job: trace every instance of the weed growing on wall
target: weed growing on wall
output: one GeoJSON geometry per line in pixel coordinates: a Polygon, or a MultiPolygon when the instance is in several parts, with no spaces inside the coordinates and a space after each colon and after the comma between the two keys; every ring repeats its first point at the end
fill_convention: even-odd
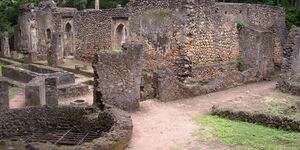
{"type": "Polygon", "coordinates": [[[244,71],[245,67],[245,61],[242,57],[238,57],[237,60],[237,66],[239,70],[240,71],[244,71]]]}
{"type": "Polygon", "coordinates": [[[2,76],[2,67],[6,65],[4,63],[0,63],[0,76],[2,76]]]}
{"type": "Polygon", "coordinates": [[[242,22],[238,22],[237,25],[238,32],[239,31],[241,31],[245,26],[246,25],[242,22]]]}

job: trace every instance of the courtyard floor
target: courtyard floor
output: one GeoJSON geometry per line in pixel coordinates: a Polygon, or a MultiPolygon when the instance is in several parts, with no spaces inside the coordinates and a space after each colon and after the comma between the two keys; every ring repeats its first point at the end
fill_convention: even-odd
{"type": "Polygon", "coordinates": [[[269,81],[267,82],[263,82],[246,85],[210,94],[187,99],[180,100],[172,102],[163,103],[153,100],[142,102],[140,110],[132,114],[134,128],[132,140],[127,150],[230,150],[235,148],[223,145],[218,142],[210,143],[200,142],[198,137],[194,135],[200,127],[193,121],[193,117],[200,116],[209,115],[211,107],[214,105],[221,105],[243,100],[247,101],[252,100],[253,96],[257,97],[261,96],[262,98],[266,93],[275,92],[276,81],[269,81]]]}

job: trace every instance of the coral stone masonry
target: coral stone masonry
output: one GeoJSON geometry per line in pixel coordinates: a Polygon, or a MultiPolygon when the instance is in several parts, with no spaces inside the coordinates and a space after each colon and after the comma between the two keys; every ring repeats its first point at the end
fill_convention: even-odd
{"type": "MultiPolygon", "coordinates": [[[[139,101],[141,97],[140,93],[141,93],[140,89],[141,85],[142,69],[143,47],[141,44],[131,43],[125,43],[123,51],[107,52],[101,52],[97,53],[93,65],[94,70],[95,74],[95,85],[94,87],[95,93],[101,93],[102,97],[102,100],[106,103],[113,105],[125,110],[130,111],[136,110],[139,106],[139,101]]],[[[97,100],[95,97],[95,102],[97,100]]]]}

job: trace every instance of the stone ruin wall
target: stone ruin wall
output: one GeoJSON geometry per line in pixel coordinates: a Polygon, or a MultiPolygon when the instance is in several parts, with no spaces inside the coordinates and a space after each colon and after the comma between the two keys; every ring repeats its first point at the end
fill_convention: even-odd
{"type": "MultiPolygon", "coordinates": [[[[53,8],[51,4],[47,7],[34,8],[36,13],[31,13],[32,8],[22,13],[19,19],[19,28],[27,29],[21,32],[22,39],[33,39],[28,34],[37,32],[38,43],[32,47],[38,47],[38,53],[45,59],[47,51],[50,47],[51,43],[47,36],[47,29],[50,29],[52,33],[57,32],[64,32],[66,23],[72,24],[73,39],[70,45],[73,45],[73,52],[76,58],[85,61],[92,61],[96,52],[102,50],[107,50],[112,49],[113,42],[114,18],[125,18],[129,17],[129,28],[128,26],[130,40],[143,43],[145,51],[145,59],[144,63],[147,70],[154,71],[158,69],[169,68],[179,75],[191,76],[197,79],[210,78],[218,77],[227,72],[237,71],[236,62],[240,54],[241,49],[239,45],[239,33],[237,29],[237,22],[242,22],[250,26],[258,26],[269,30],[274,33],[273,40],[275,41],[274,52],[274,61],[277,65],[281,63],[281,52],[282,46],[285,42],[286,29],[285,28],[285,14],[283,8],[270,6],[245,4],[217,3],[213,1],[198,0],[196,1],[165,0],[159,1],[141,0],[129,1],[127,8],[122,8],[102,10],[91,10],[79,11],[57,7],[53,8]],[[31,21],[36,19],[36,31],[29,29],[31,21]]],[[[19,46],[23,41],[26,46],[28,41],[20,40],[19,46]]]]}
{"type": "Polygon", "coordinates": [[[83,12],[79,12],[75,13],[74,18],[74,25],[76,33],[75,40],[76,58],[85,61],[92,61],[96,53],[101,50],[110,50],[112,47],[112,23],[114,17],[124,17],[124,18],[128,17],[128,11],[125,9],[108,9],[106,10],[99,10],[101,11],[92,10],[83,12]]]}
{"type": "Polygon", "coordinates": [[[93,66],[95,75],[94,79],[95,83],[94,88],[94,104],[97,104],[99,100],[109,104],[125,110],[130,111],[136,110],[139,106],[140,95],[141,91],[142,69],[143,49],[143,45],[139,44],[133,42],[131,43],[126,43],[124,46],[124,51],[116,52],[98,52],[94,61],[93,66]]]}
{"type": "Polygon", "coordinates": [[[241,50],[239,44],[239,33],[237,29],[237,22],[242,22],[247,25],[254,26],[259,26],[271,30],[274,34],[273,38],[275,42],[274,51],[274,59],[275,63],[280,64],[282,46],[285,42],[286,29],[285,28],[285,13],[283,9],[278,7],[259,5],[223,3],[202,3],[202,1],[190,2],[190,3],[167,1],[133,1],[128,4],[128,7],[131,11],[130,25],[131,35],[131,39],[143,43],[145,47],[146,69],[153,70],[169,67],[174,71],[179,70],[178,66],[184,66],[194,68],[191,74],[198,78],[214,78],[219,76],[226,72],[236,71],[237,69],[234,64],[229,67],[224,67],[236,62],[241,50]],[[190,63],[181,65],[182,57],[190,63]],[[216,69],[207,69],[216,67],[216,65],[221,65],[216,69]],[[199,70],[199,68],[205,68],[205,70],[199,70]]]}
{"type": "MultiPolygon", "coordinates": [[[[47,60],[47,54],[51,46],[52,38],[56,33],[60,33],[65,36],[65,27],[66,23],[70,23],[73,28],[73,16],[77,9],[73,8],[64,8],[56,7],[55,3],[46,0],[41,2],[38,6],[34,6],[33,4],[29,3],[25,4],[20,7],[20,15],[18,18],[18,25],[15,26],[15,44],[14,46],[17,51],[24,53],[30,53],[34,55],[35,59],[40,60],[47,60]]],[[[67,40],[65,40],[62,44],[69,42],[69,46],[71,47],[75,44],[67,40]]],[[[60,54],[59,56],[64,55],[60,54]]]]}
{"type": "Polygon", "coordinates": [[[289,78],[295,76],[300,76],[300,27],[293,26],[291,30],[290,31],[288,38],[287,43],[284,50],[283,55],[283,64],[282,68],[283,78],[289,78]]]}

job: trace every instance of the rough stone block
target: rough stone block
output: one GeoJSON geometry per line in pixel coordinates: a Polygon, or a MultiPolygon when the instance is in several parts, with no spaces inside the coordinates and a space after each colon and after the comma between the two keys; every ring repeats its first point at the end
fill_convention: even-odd
{"type": "Polygon", "coordinates": [[[96,54],[96,58],[93,64],[95,75],[95,85],[94,89],[97,95],[102,95],[100,96],[95,96],[94,100],[94,104],[100,103],[98,98],[102,96],[102,100],[106,103],[114,105],[122,109],[130,111],[137,109],[139,105],[139,101],[141,97],[140,92],[141,81],[142,71],[142,67],[143,49],[142,45],[134,43],[127,43],[124,47],[124,52],[100,52],[96,54]]]}
{"type": "Polygon", "coordinates": [[[45,83],[43,79],[34,79],[34,81],[32,81],[28,84],[26,85],[25,90],[25,105],[28,106],[41,106],[46,104],[45,97],[45,83]]]}
{"type": "Polygon", "coordinates": [[[57,82],[57,78],[46,78],[45,81],[45,93],[46,101],[46,105],[51,106],[58,106],[58,95],[57,82]]]}
{"type": "Polygon", "coordinates": [[[8,82],[4,81],[0,81],[0,109],[8,109],[9,107],[9,87],[8,82]]]}
{"type": "Polygon", "coordinates": [[[9,36],[8,32],[4,32],[2,35],[1,40],[1,55],[5,57],[11,57],[10,51],[9,40],[9,36]]]}
{"type": "Polygon", "coordinates": [[[259,72],[261,73],[263,77],[268,77],[274,70],[274,64],[273,57],[275,44],[274,43],[274,36],[271,31],[256,27],[253,27],[249,25],[247,25],[240,31],[239,36],[239,43],[241,50],[241,58],[242,64],[245,68],[246,70],[252,68],[259,68],[259,72]]]}

